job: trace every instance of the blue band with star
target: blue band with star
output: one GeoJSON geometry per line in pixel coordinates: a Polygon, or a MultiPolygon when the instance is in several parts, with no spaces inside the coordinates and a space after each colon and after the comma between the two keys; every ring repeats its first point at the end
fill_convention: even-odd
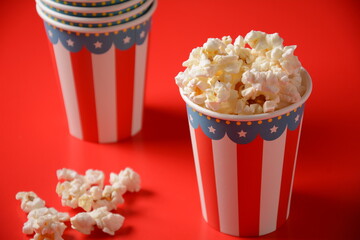
{"type": "Polygon", "coordinates": [[[301,121],[304,109],[304,104],[292,111],[280,116],[259,121],[235,121],[223,120],[210,117],[196,111],[188,105],[187,106],[188,119],[192,127],[196,129],[200,126],[203,132],[210,138],[214,140],[219,140],[223,138],[226,133],[232,141],[238,144],[246,144],[252,142],[259,134],[265,141],[271,141],[280,137],[286,128],[292,131],[296,130],[298,128],[301,121]]]}
{"type": "Polygon", "coordinates": [[[65,31],[54,27],[45,22],[44,24],[47,35],[51,43],[56,44],[60,41],[63,46],[70,52],[76,52],[80,51],[85,46],[91,53],[100,54],[107,52],[113,44],[118,49],[123,50],[127,50],[135,44],[142,45],[147,37],[150,30],[151,24],[151,17],[149,20],[136,26],[130,28],[117,31],[113,32],[99,33],[78,33],[65,31]]]}

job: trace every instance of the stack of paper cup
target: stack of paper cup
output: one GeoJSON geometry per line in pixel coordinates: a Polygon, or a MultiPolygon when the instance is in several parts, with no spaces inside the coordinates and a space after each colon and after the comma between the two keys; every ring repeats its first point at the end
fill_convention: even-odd
{"type": "Polygon", "coordinates": [[[51,51],[55,64],[62,90],[69,128],[71,135],[84,140],[102,143],[116,142],[134,135],[142,129],[142,120],[148,37],[150,29],[151,17],[157,6],[157,0],[114,0],[110,1],[84,0],[63,1],[57,0],[37,0],[36,8],[39,15],[44,21],[45,29],[51,44],[51,51]]]}
{"type": "Polygon", "coordinates": [[[192,144],[203,216],[206,222],[217,230],[227,234],[244,237],[249,236],[260,236],[274,231],[283,224],[289,216],[291,195],[302,122],[303,118],[304,105],[312,90],[311,78],[303,68],[301,74],[307,90],[300,102],[291,105],[275,112],[255,115],[231,115],[217,113],[198,106],[189,100],[187,96],[180,94],[186,103],[192,144]]]}
{"type": "Polygon", "coordinates": [[[105,7],[81,7],[64,5],[48,0],[36,0],[39,9],[49,18],[60,23],[72,26],[96,28],[114,26],[133,21],[145,14],[150,10],[154,0],[131,1],[121,4],[113,5],[105,7]]]}
{"type": "Polygon", "coordinates": [[[66,15],[71,16],[91,18],[92,17],[109,17],[126,14],[136,10],[141,7],[144,8],[143,5],[146,5],[152,2],[147,0],[131,0],[124,2],[120,4],[115,4],[107,5],[99,7],[96,7],[96,2],[94,2],[95,6],[89,5],[89,1],[84,2],[66,2],[66,4],[63,2],[51,0],[42,0],[38,2],[41,2],[47,9],[66,15]]]}

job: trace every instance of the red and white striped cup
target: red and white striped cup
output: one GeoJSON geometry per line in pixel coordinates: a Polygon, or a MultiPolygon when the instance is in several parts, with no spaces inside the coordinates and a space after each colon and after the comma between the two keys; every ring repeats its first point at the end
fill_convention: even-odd
{"type": "Polygon", "coordinates": [[[305,69],[301,69],[301,75],[307,89],[301,101],[280,110],[270,113],[247,116],[220,114],[203,108],[190,101],[186,96],[181,93],[182,97],[186,103],[197,178],[202,212],[203,217],[208,224],[220,232],[236,236],[260,236],[274,231],[286,221],[289,215],[291,195],[303,116],[304,105],[312,90],[312,84],[311,79],[305,69]]]}
{"type": "Polygon", "coordinates": [[[136,20],[115,26],[98,28],[84,28],[67,25],[56,21],[47,16],[37,7],[37,12],[44,21],[45,29],[49,39],[51,51],[60,82],[69,126],[70,134],[82,140],[104,143],[116,142],[134,135],[142,129],[142,121],[144,90],[148,41],[152,14],[155,10],[158,1],[154,1],[152,8],[145,14],[136,20]]]}

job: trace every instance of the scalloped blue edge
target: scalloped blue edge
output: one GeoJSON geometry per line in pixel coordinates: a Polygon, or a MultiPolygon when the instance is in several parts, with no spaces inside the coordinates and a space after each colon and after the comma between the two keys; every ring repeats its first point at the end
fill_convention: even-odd
{"type": "Polygon", "coordinates": [[[100,54],[107,52],[111,47],[114,44],[117,49],[122,50],[126,50],[130,48],[135,44],[142,45],[145,40],[148,36],[151,26],[151,17],[150,19],[132,28],[129,28],[125,30],[120,30],[116,32],[112,32],[96,34],[95,33],[85,34],[84,33],[78,34],[76,33],[58,29],[49,24],[45,22],[44,24],[46,33],[49,39],[52,44],[57,44],[59,40],[63,46],[70,52],[77,52],[86,47],[91,53],[100,54]],[[94,43],[101,43],[101,47],[100,47],[94,43]],[[123,41],[128,37],[129,41],[123,41]]]}
{"type": "Polygon", "coordinates": [[[200,126],[205,135],[214,140],[219,140],[223,138],[226,133],[232,141],[238,144],[246,144],[252,142],[259,134],[265,141],[271,141],[280,137],[286,128],[292,131],[296,130],[299,126],[302,119],[305,104],[290,112],[280,116],[260,121],[230,121],[212,118],[196,111],[188,105],[186,105],[189,121],[192,127],[196,129],[200,126]]]}

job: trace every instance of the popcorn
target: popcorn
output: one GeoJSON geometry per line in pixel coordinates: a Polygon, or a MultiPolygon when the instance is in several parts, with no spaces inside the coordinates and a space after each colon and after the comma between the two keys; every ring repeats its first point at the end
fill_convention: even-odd
{"type": "Polygon", "coordinates": [[[58,212],[53,208],[42,207],[44,208],[38,208],[31,211],[27,216],[28,220],[24,225],[23,229],[23,233],[27,234],[31,234],[35,233],[34,238],[35,240],[39,239],[44,239],[63,240],[62,235],[67,226],[63,223],[69,220],[69,215],[66,213],[62,213],[58,212]]]}
{"type": "Polygon", "coordinates": [[[124,200],[122,196],[126,191],[126,190],[125,186],[118,186],[120,187],[107,185],[103,190],[102,193],[101,199],[98,200],[93,203],[93,207],[94,209],[106,206],[108,210],[116,209],[118,205],[124,203],[124,200]]]}
{"type": "Polygon", "coordinates": [[[282,47],[283,41],[278,34],[278,33],[271,34],[267,34],[263,32],[257,31],[250,31],[245,37],[245,42],[249,44],[249,46],[257,51],[266,50],[270,50],[274,48],[275,47],[282,47]]]}
{"type": "Polygon", "coordinates": [[[123,170],[117,175],[113,173],[110,174],[110,182],[114,187],[121,188],[121,186],[125,186],[127,191],[133,192],[137,192],[140,190],[140,186],[141,182],[139,174],[138,174],[130,168],[126,168],[123,170]]]}
{"type": "Polygon", "coordinates": [[[104,183],[104,173],[102,171],[89,169],[89,170],[86,171],[85,176],[86,182],[91,185],[98,185],[99,187],[103,187],[104,183]]]}
{"type": "Polygon", "coordinates": [[[69,216],[68,213],[62,213],[57,211],[53,208],[49,208],[45,207],[45,202],[40,198],[33,192],[18,192],[16,195],[16,199],[21,201],[21,207],[24,212],[28,213],[28,221],[24,223],[22,230],[24,234],[30,235],[35,233],[33,240],[41,240],[45,239],[58,240],[63,240],[62,235],[67,226],[63,223],[69,220],[69,216]]]}
{"type": "Polygon", "coordinates": [[[232,45],[232,37],[226,36],[221,39],[211,38],[201,47],[193,49],[188,59],[182,64],[186,68],[184,72],[180,72],[175,78],[176,84],[182,89],[182,93],[195,103],[201,106],[220,113],[231,114],[255,114],[271,112],[296,102],[300,100],[301,96],[305,91],[300,74],[301,64],[298,59],[294,54],[296,46],[283,46],[283,39],[276,33],[272,34],[268,34],[258,31],[251,31],[244,37],[238,36],[232,45]],[[251,48],[246,48],[247,43],[251,48]]]}
{"type": "Polygon", "coordinates": [[[57,173],[57,178],[60,180],[65,180],[70,181],[74,179],[80,175],[75,171],[70,169],[62,168],[64,169],[57,170],[56,175],[57,173]]]}
{"type": "Polygon", "coordinates": [[[45,206],[45,201],[38,197],[35,193],[30,191],[31,192],[19,192],[16,194],[16,198],[17,200],[21,200],[21,208],[24,212],[28,213],[33,210],[39,208],[41,208],[45,206]]]}
{"type": "Polygon", "coordinates": [[[124,217],[119,214],[115,214],[108,211],[106,207],[102,207],[89,212],[79,213],[70,219],[72,228],[77,230],[85,234],[90,234],[93,229],[95,225],[104,232],[113,235],[122,226],[124,221],[124,217]]]}
{"type": "Polygon", "coordinates": [[[45,202],[41,199],[33,192],[17,192],[16,199],[21,201],[21,206],[22,210],[28,213],[28,220],[24,223],[22,231],[26,234],[35,234],[31,240],[63,240],[62,236],[66,228],[65,222],[70,220],[72,228],[77,230],[85,234],[90,234],[93,230],[95,225],[104,232],[113,235],[123,225],[124,217],[119,214],[110,213],[111,210],[116,209],[119,204],[124,203],[123,194],[127,191],[134,192],[140,191],[140,176],[130,168],[126,168],[118,174],[111,173],[110,178],[111,185],[104,186],[104,172],[97,170],[88,169],[84,175],[79,175],[76,171],[64,168],[57,171],[57,176],[59,180],[64,180],[63,182],[59,182],[57,186],[56,191],[62,199],[62,204],[73,208],[80,207],[87,211],[78,214],[71,218],[68,213],[61,213],[52,208],[45,207],[45,202]]]}
{"type": "Polygon", "coordinates": [[[58,184],[56,190],[58,194],[62,199],[62,205],[74,208],[79,207],[83,208],[86,212],[106,206],[108,210],[116,209],[118,205],[124,202],[122,195],[127,191],[140,191],[140,179],[139,175],[129,168],[127,168],[118,175],[113,173],[110,174],[110,183],[113,184],[104,186],[104,173],[97,170],[87,170],[85,176],[78,174],[74,170],[64,169],[58,170],[57,174],[59,179],[70,179],[70,181],[67,180],[58,184]]]}
{"type": "Polygon", "coordinates": [[[56,188],[56,191],[59,196],[61,196],[62,206],[68,206],[72,208],[81,207],[86,211],[90,211],[92,209],[93,201],[99,199],[99,196],[104,183],[104,173],[101,171],[91,169],[87,170],[84,176],[79,174],[73,170],[64,168],[57,171],[57,175],[59,180],[66,180],[63,182],[59,182],[56,188]],[[94,188],[98,188],[97,196],[94,188]],[[89,192],[90,188],[93,190],[89,192]]]}
{"type": "Polygon", "coordinates": [[[92,196],[86,193],[82,194],[78,199],[78,206],[82,208],[86,211],[91,211],[93,204],[94,200],[96,201],[92,196]]]}
{"type": "Polygon", "coordinates": [[[91,216],[88,212],[81,212],[83,213],[79,213],[70,219],[71,223],[71,227],[76,230],[87,235],[88,235],[94,230],[94,226],[96,223],[96,222],[91,216]]]}

